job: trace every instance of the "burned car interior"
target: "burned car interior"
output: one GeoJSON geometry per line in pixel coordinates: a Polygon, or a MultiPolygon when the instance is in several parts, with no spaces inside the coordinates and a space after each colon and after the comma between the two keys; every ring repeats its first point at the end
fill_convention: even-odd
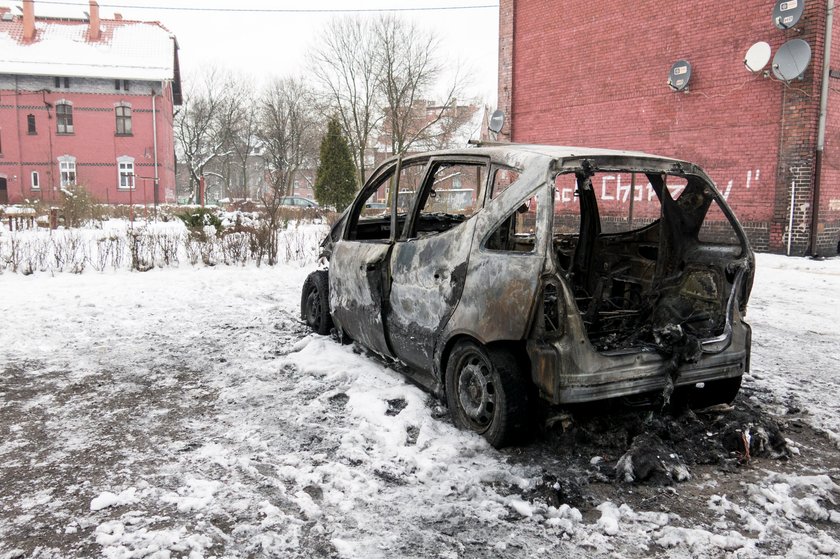
{"type": "MultiPolygon", "coordinates": [[[[719,209],[709,188],[697,177],[670,176],[663,174],[641,174],[661,204],[660,216],[633,217],[631,205],[629,214],[604,216],[600,215],[593,185],[594,175],[579,172],[573,175],[575,184],[574,197],[579,204],[578,211],[555,215],[554,251],[570,282],[591,343],[601,351],[641,346],[657,347],[656,331],[669,325],[680,325],[690,335],[700,338],[711,338],[722,334],[726,321],[727,302],[735,280],[734,271],[721,263],[721,252],[734,260],[741,255],[742,247],[734,233],[729,235],[732,245],[704,244],[700,232],[709,209],[719,209]],[[667,188],[670,178],[682,184],[677,190],[667,188]]],[[[714,221],[719,228],[729,225],[727,221],[714,221]]],[[[636,195],[633,191],[629,196],[632,201],[636,195]]]]}
{"type": "Polygon", "coordinates": [[[557,405],[648,395],[667,406],[675,390],[693,394],[696,403],[731,402],[749,365],[751,329],[743,319],[754,273],[754,259],[742,228],[709,177],[692,163],[635,152],[494,143],[472,149],[437,152],[387,160],[374,173],[322,243],[323,268],[310,274],[303,286],[300,314],[315,331],[358,343],[377,354],[405,365],[410,377],[446,401],[456,424],[479,433],[497,447],[513,442],[525,428],[533,397],[557,405]]]}

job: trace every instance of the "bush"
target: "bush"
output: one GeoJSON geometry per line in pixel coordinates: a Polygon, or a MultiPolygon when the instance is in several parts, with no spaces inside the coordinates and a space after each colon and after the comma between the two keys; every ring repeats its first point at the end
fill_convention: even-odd
{"type": "Polygon", "coordinates": [[[184,222],[187,228],[193,231],[203,231],[203,227],[210,226],[215,228],[217,233],[221,233],[223,228],[221,219],[213,208],[193,208],[175,215],[184,222]]]}
{"type": "Polygon", "coordinates": [[[81,185],[73,185],[62,188],[61,192],[63,196],[60,211],[64,219],[64,225],[68,228],[78,227],[95,222],[98,223],[102,221],[102,210],[98,200],[81,185]]]}
{"type": "MultiPolygon", "coordinates": [[[[307,264],[314,262],[318,256],[318,245],[323,234],[322,228],[300,227],[280,221],[285,230],[280,231],[263,218],[246,224],[239,218],[230,228],[217,235],[213,226],[202,226],[186,232],[178,226],[162,228],[152,225],[118,229],[109,228],[97,230],[81,229],[61,229],[57,231],[43,231],[35,230],[7,232],[0,226],[0,275],[6,271],[28,275],[39,272],[54,273],[58,272],[81,273],[91,269],[97,271],[127,269],[144,271],[159,267],[178,266],[182,261],[195,265],[213,266],[222,265],[273,264],[280,262],[307,264]]],[[[203,219],[195,218],[199,224],[203,219]]]]}

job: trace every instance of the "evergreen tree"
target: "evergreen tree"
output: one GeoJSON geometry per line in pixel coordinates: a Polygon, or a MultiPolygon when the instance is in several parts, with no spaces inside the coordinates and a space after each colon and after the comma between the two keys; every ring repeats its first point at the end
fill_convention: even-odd
{"type": "Polygon", "coordinates": [[[356,187],[356,173],[348,144],[342,133],[338,119],[334,117],[329,120],[327,132],[320,145],[320,163],[318,168],[314,187],[315,197],[319,204],[326,206],[335,206],[336,210],[340,212],[350,204],[354,198],[356,187]]]}

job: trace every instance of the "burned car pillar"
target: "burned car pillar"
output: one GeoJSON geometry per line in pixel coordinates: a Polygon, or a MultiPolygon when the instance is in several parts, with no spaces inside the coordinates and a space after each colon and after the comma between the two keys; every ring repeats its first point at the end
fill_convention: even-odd
{"type": "Polygon", "coordinates": [[[489,200],[484,209],[475,219],[474,240],[467,269],[464,295],[442,333],[441,342],[437,347],[436,361],[441,363],[440,376],[445,368],[447,352],[459,337],[468,337],[484,344],[510,341],[519,343],[526,338],[532,321],[541,277],[545,270],[547,254],[551,239],[551,190],[549,186],[549,159],[532,156],[528,160],[511,162],[524,170],[519,179],[496,197],[489,200]]]}

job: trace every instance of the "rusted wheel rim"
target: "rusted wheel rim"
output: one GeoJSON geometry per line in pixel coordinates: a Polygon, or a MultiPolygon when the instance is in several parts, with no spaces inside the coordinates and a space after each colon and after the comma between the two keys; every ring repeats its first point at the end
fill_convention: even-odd
{"type": "Polygon", "coordinates": [[[465,357],[458,378],[458,400],[461,408],[472,429],[479,431],[486,430],[492,421],[496,405],[496,392],[492,377],[490,366],[480,355],[472,354],[465,357]]]}
{"type": "Polygon", "coordinates": [[[315,327],[319,326],[320,314],[320,299],[317,287],[313,287],[307,295],[307,321],[310,326],[315,327]]]}

